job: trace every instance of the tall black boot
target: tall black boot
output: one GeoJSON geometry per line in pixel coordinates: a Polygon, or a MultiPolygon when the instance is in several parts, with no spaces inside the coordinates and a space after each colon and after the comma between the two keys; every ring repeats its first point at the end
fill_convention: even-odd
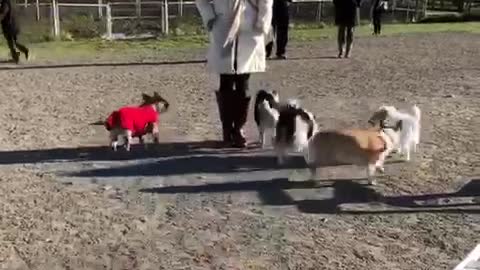
{"type": "Polygon", "coordinates": [[[247,142],[244,133],[243,128],[247,121],[250,101],[252,97],[237,96],[234,103],[231,104],[234,105],[234,121],[232,137],[233,139],[233,146],[235,147],[242,148],[246,147],[247,142]]]}
{"type": "Polygon", "coordinates": [[[215,92],[220,118],[222,125],[222,136],[224,144],[232,144],[233,140],[232,132],[233,130],[233,116],[231,112],[232,110],[232,92],[227,93],[218,91],[215,92]]]}

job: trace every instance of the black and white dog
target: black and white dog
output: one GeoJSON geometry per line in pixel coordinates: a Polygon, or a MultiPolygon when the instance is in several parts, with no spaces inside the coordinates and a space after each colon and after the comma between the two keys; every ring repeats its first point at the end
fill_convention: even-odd
{"type": "Polygon", "coordinates": [[[279,94],[275,91],[259,90],[256,95],[254,111],[254,117],[259,133],[260,142],[263,148],[265,148],[266,144],[267,133],[270,133],[271,137],[272,145],[275,137],[275,131],[276,125],[278,121],[279,115],[278,109],[279,105],[279,94]]]}
{"type": "Polygon", "coordinates": [[[279,165],[283,164],[285,157],[289,151],[302,152],[307,149],[309,139],[314,135],[318,128],[314,115],[299,105],[298,101],[294,100],[290,100],[285,104],[279,105],[279,118],[276,127],[276,133],[274,147],[277,157],[277,161],[279,165]]]}

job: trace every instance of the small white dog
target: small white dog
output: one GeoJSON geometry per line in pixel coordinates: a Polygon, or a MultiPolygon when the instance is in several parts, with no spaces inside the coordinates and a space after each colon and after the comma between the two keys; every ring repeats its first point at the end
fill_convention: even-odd
{"type": "Polygon", "coordinates": [[[271,137],[271,141],[273,145],[275,135],[275,131],[276,125],[278,121],[279,115],[278,109],[279,103],[279,96],[277,92],[273,91],[259,90],[256,96],[254,112],[254,116],[257,127],[259,132],[259,136],[262,148],[266,147],[267,134],[270,133],[271,137]]]}
{"type": "Polygon", "coordinates": [[[279,165],[284,164],[285,157],[289,151],[300,152],[304,152],[308,144],[309,139],[314,135],[318,128],[315,120],[315,116],[310,112],[300,107],[298,101],[294,100],[290,100],[286,104],[281,106],[279,110],[280,113],[278,122],[276,128],[276,134],[274,147],[277,157],[277,161],[279,165]]]}
{"type": "MultiPolygon", "coordinates": [[[[405,160],[410,161],[412,153],[416,153],[420,138],[420,130],[421,126],[420,122],[421,118],[421,111],[415,104],[412,108],[413,114],[397,110],[394,106],[387,106],[383,105],[372,116],[369,120],[369,123],[373,125],[380,122],[380,125],[387,126],[390,122],[394,122],[394,126],[397,126],[400,131],[398,137],[398,143],[395,144],[395,147],[399,153],[405,155],[405,160]]],[[[395,133],[396,129],[391,129],[390,133],[395,133]]]]}

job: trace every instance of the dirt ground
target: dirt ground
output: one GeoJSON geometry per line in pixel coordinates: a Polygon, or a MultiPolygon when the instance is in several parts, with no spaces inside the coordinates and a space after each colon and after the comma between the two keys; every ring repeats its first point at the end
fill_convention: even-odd
{"type": "MultiPolygon", "coordinates": [[[[318,187],[292,178],[303,173],[300,165],[278,171],[272,164],[272,157],[253,154],[257,152],[211,149],[201,141],[217,139],[220,129],[214,98],[215,78],[207,74],[203,63],[165,64],[165,60],[203,60],[204,51],[200,50],[150,59],[151,63],[135,64],[141,54],[128,65],[115,64],[72,66],[68,59],[60,63],[33,63],[18,67],[8,64],[1,64],[0,135],[0,206],[0,264],[3,269],[374,269],[451,269],[478,243],[480,227],[480,36],[467,34],[435,34],[357,39],[353,59],[334,59],[335,43],[328,41],[290,45],[288,61],[270,61],[267,73],[253,76],[252,93],[261,87],[279,90],[281,97],[298,97],[304,105],[315,113],[321,128],[363,126],[372,110],[386,102],[403,108],[416,102],[422,110],[422,133],[420,151],[412,163],[394,162],[387,165],[385,175],[379,175],[379,185],[370,188],[360,181],[338,179],[364,177],[352,168],[334,168],[324,172],[318,187]],[[138,102],[142,91],[149,92],[158,91],[171,102],[171,110],[162,117],[164,141],[160,147],[146,152],[139,148],[134,149],[134,153],[113,155],[105,147],[107,135],[103,129],[88,124],[103,118],[114,108],[138,102]],[[116,162],[129,169],[119,169],[107,162],[116,162]]],[[[246,130],[252,140],[256,139],[256,128],[251,120],[246,130]]],[[[100,62],[108,63],[108,59],[96,59],[100,62]]]]}

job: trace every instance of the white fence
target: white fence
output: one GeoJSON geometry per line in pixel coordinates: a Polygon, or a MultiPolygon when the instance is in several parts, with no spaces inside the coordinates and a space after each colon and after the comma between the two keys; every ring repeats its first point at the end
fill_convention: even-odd
{"type": "MultiPolygon", "coordinates": [[[[103,37],[110,40],[114,39],[116,35],[112,31],[113,21],[124,20],[131,20],[158,19],[161,23],[161,32],[167,36],[170,32],[170,20],[178,16],[183,16],[185,7],[195,5],[195,1],[174,0],[176,1],[169,0],[147,1],[137,0],[130,2],[112,2],[104,3],[105,0],[98,0],[97,4],[89,3],[81,3],[59,2],[59,0],[53,0],[49,3],[40,3],[39,0],[35,0],[35,3],[29,3],[25,0],[24,3],[18,3],[17,6],[28,7],[34,5],[36,13],[36,19],[40,21],[40,7],[49,7],[51,16],[53,37],[58,38],[61,36],[61,30],[60,9],[72,7],[81,7],[98,9],[98,18],[104,18],[106,23],[105,27],[106,31],[103,37]],[[112,15],[112,11],[119,9],[123,6],[130,6],[134,12],[131,16],[118,16],[112,15]],[[142,6],[158,6],[160,9],[160,14],[156,15],[144,15],[142,11],[142,6]],[[175,15],[169,13],[173,9],[175,15]]],[[[294,0],[293,3],[318,3],[317,12],[321,11],[322,2],[332,2],[332,0],[294,0]]]]}

